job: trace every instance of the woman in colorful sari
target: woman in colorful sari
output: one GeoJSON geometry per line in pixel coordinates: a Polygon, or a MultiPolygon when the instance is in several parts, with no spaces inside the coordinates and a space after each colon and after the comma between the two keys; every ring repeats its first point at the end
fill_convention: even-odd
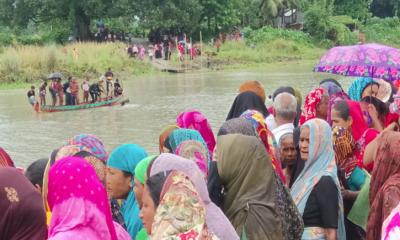
{"type": "MultiPolygon", "coordinates": [[[[365,120],[362,112],[360,103],[355,101],[340,101],[335,104],[331,114],[332,124],[333,128],[337,127],[335,132],[342,131],[344,136],[349,136],[348,132],[351,132],[351,138],[347,138],[347,143],[341,145],[346,148],[336,147],[336,155],[339,167],[345,169],[346,180],[348,179],[356,166],[363,168],[370,172],[373,166],[372,164],[367,165],[363,164],[363,157],[366,146],[380,133],[374,129],[369,128],[365,120]],[[340,127],[344,130],[339,130],[340,127]]],[[[354,183],[348,182],[350,189],[359,190],[361,182],[357,181],[351,181],[354,183]]],[[[343,140],[346,138],[334,138],[337,139],[343,140]]]]}
{"type": "Polygon", "coordinates": [[[184,128],[197,130],[201,135],[206,143],[209,153],[210,157],[211,156],[215,147],[216,141],[210,125],[208,121],[204,116],[203,114],[198,111],[190,111],[186,112],[183,112],[179,114],[176,120],[177,124],[180,128],[184,128]]]}
{"type": "Polygon", "coordinates": [[[329,105],[329,96],[327,91],[323,88],[320,87],[313,90],[309,93],[305,99],[303,111],[302,111],[299,123],[300,126],[304,124],[307,121],[311,119],[318,118],[325,120],[327,120],[328,109],[329,105]]]}
{"type": "MultiPolygon", "coordinates": [[[[194,186],[202,204],[205,209],[205,222],[210,233],[214,234],[218,239],[225,240],[233,240],[240,239],[227,218],[219,208],[210,200],[205,181],[201,172],[195,163],[176,155],[165,153],[167,154],[162,154],[153,161],[148,169],[148,176],[152,177],[160,173],[159,180],[165,179],[164,172],[173,171],[180,171],[189,177],[194,186]]],[[[160,192],[163,186],[162,181],[156,181],[159,185],[160,192]]],[[[155,198],[160,195],[155,194],[155,198]]]]}
{"type": "Polygon", "coordinates": [[[217,138],[217,165],[218,171],[224,191],[222,205],[222,209],[236,230],[241,239],[283,239],[283,231],[282,222],[276,202],[275,183],[275,174],[269,157],[261,141],[257,137],[234,134],[223,135],[217,138]]]}
{"type": "Polygon", "coordinates": [[[345,240],[346,236],[343,213],[343,205],[335,160],[334,151],[332,145],[332,135],[330,126],[326,121],[319,119],[313,119],[308,121],[301,127],[300,142],[300,154],[303,161],[305,161],[305,166],[293,185],[291,191],[292,196],[299,210],[303,217],[305,227],[302,238],[307,240],[318,239],[325,239],[329,240],[338,239],[345,240]]]}
{"type": "Polygon", "coordinates": [[[59,160],[52,166],[49,172],[49,193],[47,198],[49,206],[52,211],[52,217],[48,235],[50,240],[79,239],[85,240],[88,239],[110,239],[114,240],[121,239],[130,239],[129,234],[119,225],[112,220],[111,211],[106,191],[103,185],[99,179],[93,167],[83,159],[75,157],[68,157],[59,160]]]}
{"type": "Polygon", "coordinates": [[[43,240],[47,238],[47,231],[45,211],[43,207],[43,202],[39,192],[34,187],[17,169],[10,167],[0,167],[0,239],[9,240],[43,240]]]}
{"type": "Polygon", "coordinates": [[[202,239],[207,240],[220,239],[209,231],[206,221],[206,209],[193,183],[188,176],[181,172],[177,171],[168,171],[159,173],[147,179],[145,189],[143,196],[144,204],[141,214],[144,224],[152,239],[187,239],[198,240],[202,239]]]}
{"type": "Polygon", "coordinates": [[[264,102],[262,100],[258,95],[251,91],[247,91],[241,93],[237,95],[233,103],[226,119],[227,120],[238,117],[247,110],[256,110],[262,114],[263,114],[265,118],[269,116],[269,113],[266,107],[264,102]]]}
{"type": "Polygon", "coordinates": [[[348,90],[348,94],[353,101],[361,101],[361,99],[367,96],[371,96],[376,97],[378,93],[379,89],[379,83],[375,82],[372,78],[369,78],[361,77],[352,82],[348,90]]]}
{"type": "Polygon", "coordinates": [[[400,132],[385,131],[373,142],[375,143],[368,146],[368,152],[371,152],[372,156],[375,160],[375,165],[372,173],[370,189],[369,195],[370,207],[367,226],[367,240],[373,240],[378,239],[381,235],[382,224],[386,218],[390,215],[391,212],[400,202],[400,132]]]}
{"type": "Polygon", "coordinates": [[[265,147],[269,155],[275,171],[279,177],[280,177],[284,184],[286,184],[286,180],[282,168],[281,163],[277,157],[276,151],[277,145],[275,138],[271,131],[268,128],[265,122],[264,117],[261,113],[255,110],[247,110],[240,116],[248,120],[252,123],[257,135],[261,140],[265,147]]]}
{"type": "Polygon", "coordinates": [[[381,239],[384,240],[394,240],[398,239],[398,236],[400,236],[400,203],[399,203],[396,208],[393,209],[391,213],[386,219],[382,225],[382,230],[381,239]]]}
{"type": "Polygon", "coordinates": [[[14,163],[11,158],[4,149],[0,147],[0,167],[15,167],[14,163]]]}
{"type": "Polygon", "coordinates": [[[159,153],[169,152],[169,150],[165,148],[165,142],[168,137],[171,133],[173,131],[177,129],[179,129],[179,127],[175,125],[169,125],[165,127],[164,127],[161,132],[159,138],[159,153]]]}
{"type": "Polygon", "coordinates": [[[125,221],[130,236],[134,239],[138,233],[142,228],[142,223],[139,217],[139,206],[136,200],[134,190],[133,192],[134,184],[135,168],[140,161],[147,157],[146,151],[138,145],[134,144],[123,144],[113,150],[107,162],[107,175],[106,179],[107,185],[107,190],[111,198],[116,199],[121,199],[125,200],[121,208],[121,212],[125,221]]]}

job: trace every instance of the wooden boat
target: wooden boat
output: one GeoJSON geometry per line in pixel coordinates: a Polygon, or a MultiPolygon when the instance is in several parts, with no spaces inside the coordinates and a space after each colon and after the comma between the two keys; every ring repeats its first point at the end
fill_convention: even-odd
{"type": "Polygon", "coordinates": [[[92,103],[91,102],[87,103],[82,103],[78,105],[68,105],[58,106],[46,105],[42,106],[37,102],[34,107],[35,112],[55,112],[70,111],[87,109],[104,107],[111,106],[121,105],[122,106],[128,102],[129,102],[129,99],[124,99],[123,96],[113,98],[109,99],[103,99],[99,101],[92,103]]]}

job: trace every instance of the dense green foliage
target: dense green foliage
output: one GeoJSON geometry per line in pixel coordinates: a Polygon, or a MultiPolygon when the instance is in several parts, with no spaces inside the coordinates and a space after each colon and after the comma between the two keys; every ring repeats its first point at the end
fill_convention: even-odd
{"type": "Polygon", "coordinates": [[[376,42],[390,45],[394,45],[400,48],[400,20],[398,17],[381,19],[376,17],[367,21],[366,25],[361,30],[366,34],[366,38],[371,42],[376,42]]]}

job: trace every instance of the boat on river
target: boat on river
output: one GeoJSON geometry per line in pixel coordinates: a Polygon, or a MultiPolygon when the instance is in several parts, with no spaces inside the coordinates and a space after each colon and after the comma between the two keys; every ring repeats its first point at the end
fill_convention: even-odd
{"type": "Polygon", "coordinates": [[[121,96],[112,98],[105,98],[93,103],[91,102],[87,103],[83,103],[76,105],[69,105],[57,106],[47,105],[41,106],[37,101],[36,103],[34,107],[33,107],[36,112],[57,112],[70,111],[88,109],[104,107],[116,106],[120,105],[121,106],[129,102],[129,99],[125,99],[121,94],[121,96]]]}

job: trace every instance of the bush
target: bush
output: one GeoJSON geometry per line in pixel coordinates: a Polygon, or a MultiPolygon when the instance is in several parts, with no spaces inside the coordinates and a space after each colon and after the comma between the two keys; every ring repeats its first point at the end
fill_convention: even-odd
{"type": "Polygon", "coordinates": [[[396,17],[390,18],[385,18],[383,19],[374,17],[367,21],[365,25],[361,29],[362,32],[365,33],[368,42],[373,42],[397,46],[395,47],[400,47],[400,19],[396,17]]]}
{"type": "Polygon", "coordinates": [[[244,29],[245,42],[249,45],[256,45],[262,43],[268,42],[272,42],[277,39],[291,41],[301,45],[305,45],[310,46],[312,43],[312,39],[309,34],[299,31],[287,29],[282,29],[274,28],[267,26],[257,30],[253,30],[249,28],[244,29]]]}
{"type": "Polygon", "coordinates": [[[316,4],[314,4],[305,12],[304,21],[304,31],[308,33],[315,38],[320,41],[326,39],[327,34],[331,28],[330,15],[329,11],[324,7],[320,5],[316,4]]]}

